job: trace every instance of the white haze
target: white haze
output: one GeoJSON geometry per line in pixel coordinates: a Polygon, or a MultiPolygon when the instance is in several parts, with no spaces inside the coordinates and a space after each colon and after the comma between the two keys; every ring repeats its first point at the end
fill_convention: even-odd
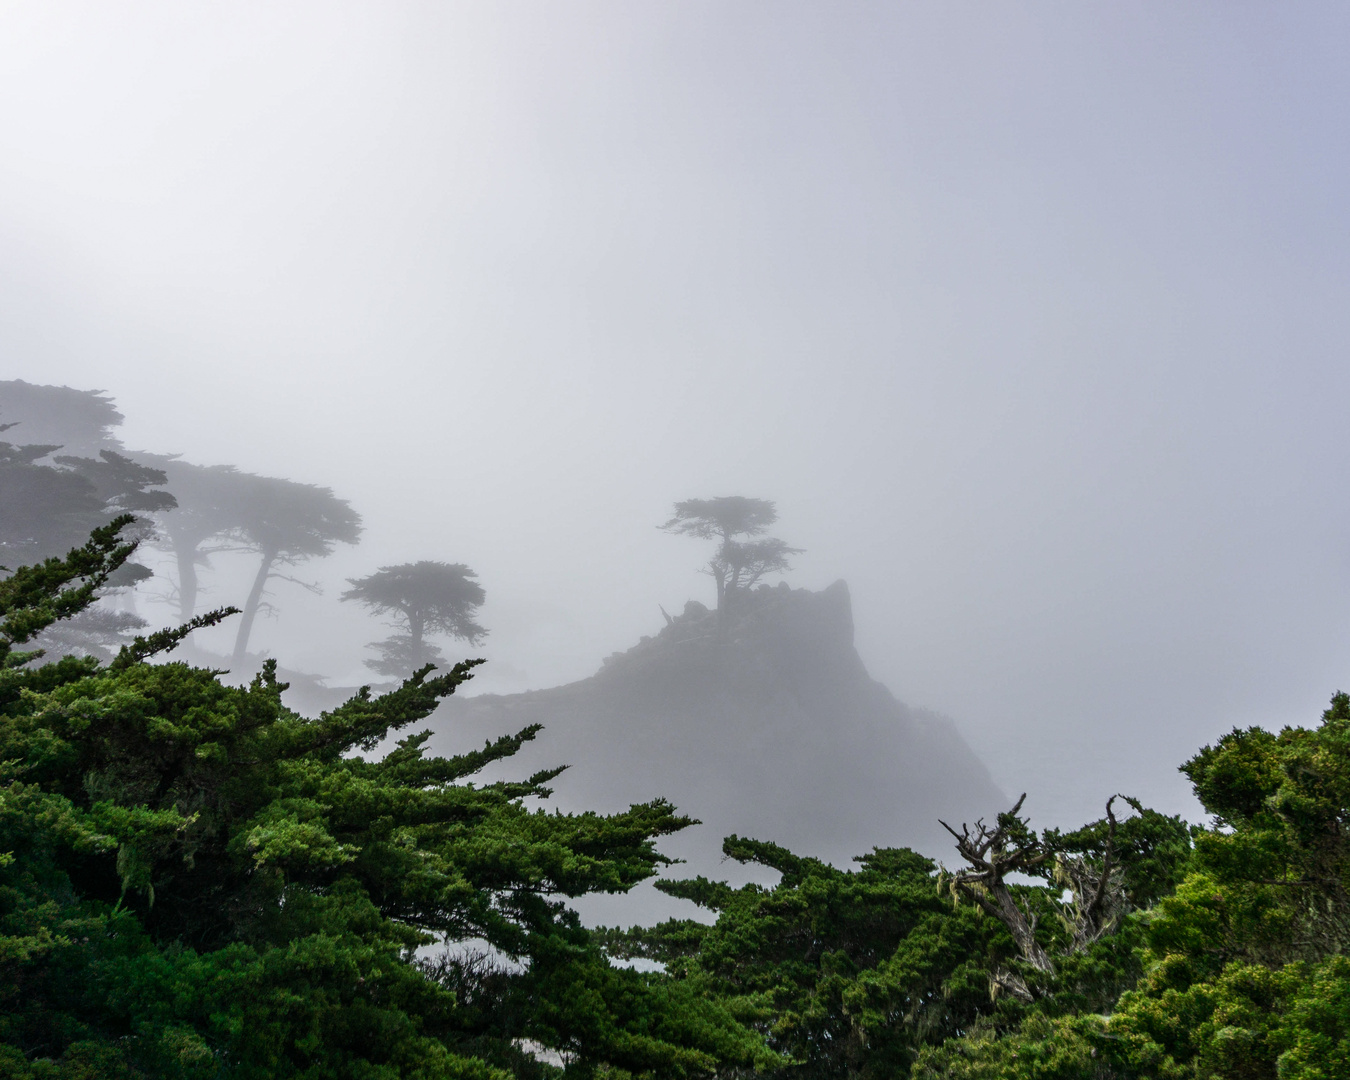
{"type": "Polygon", "coordinates": [[[815,588],[847,578],[868,669],[905,701],[950,713],[1008,791],[1030,790],[1033,816],[1072,825],[1119,789],[1194,814],[1178,762],[1235,724],[1310,722],[1350,674],[1345,406],[1350,399],[1346,136],[1350,10],[1342,4],[396,4],[5,4],[0,7],[0,377],[109,390],[126,416],[126,445],[330,486],[366,517],[364,543],[297,572],[326,583],[322,598],[278,584],[279,618],[259,623],[254,641],[292,666],[355,682],[376,624],[335,599],[344,577],[422,557],[469,563],[488,589],[485,689],[516,690],[581,678],[711,584],[696,575],[699,546],[655,531],[675,499],[736,493],[777,499],[783,537],[806,549],[789,580],[815,588]]]}

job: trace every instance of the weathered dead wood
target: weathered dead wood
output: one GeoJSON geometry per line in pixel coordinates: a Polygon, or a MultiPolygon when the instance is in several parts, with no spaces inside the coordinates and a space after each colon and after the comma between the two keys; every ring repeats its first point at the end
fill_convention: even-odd
{"type": "Polygon", "coordinates": [[[1021,830],[1028,840],[1010,842],[1009,825],[1015,822],[1027,795],[1023,793],[1009,813],[1000,815],[996,826],[990,829],[981,818],[975,822],[974,831],[963,822],[959,833],[944,821],[939,822],[956,839],[958,852],[970,865],[952,875],[953,886],[988,914],[1005,924],[1026,961],[1039,971],[1054,973],[1052,960],[1035,938],[1037,915],[1027,906],[1019,906],[1005,881],[1007,874],[1034,872],[1052,856],[1031,833],[1021,830]]]}
{"type": "MultiPolygon", "coordinates": [[[[959,832],[944,821],[940,822],[956,841],[957,851],[969,865],[948,877],[954,896],[958,893],[1006,926],[1026,963],[1039,972],[1055,974],[1054,960],[1034,937],[1039,918],[1028,901],[1019,905],[1005,879],[1013,873],[1040,874],[1048,861],[1054,859],[1053,879],[1074,896],[1061,918],[1069,938],[1068,952],[1081,952],[1114,930],[1130,907],[1115,849],[1117,822],[1113,812],[1114,796],[1106,804],[1108,831],[1100,864],[1081,856],[1068,856],[1048,848],[1018,817],[1025,800],[1025,792],[1008,812],[1000,815],[992,829],[980,818],[972,827],[963,823],[959,832]]],[[[992,989],[1029,1001],[1034,1000],[1034,989],[1016,972],[1001,968],[992,975],[992,989]]]]}
{"type": "Polygon", "coordinates": [[[1061,919],[1070,938],[1070,952],[1081,952],[1116,929],[1129,908],[1122,869],[1116,864],[1115,842],[1117,823],[1112,807],[1117,796],[1113,796],[1106,804],[1108,831],[1100,866],[1084,858],[1060,855],[1056,860],[1054,881],[1072,892],[1073,900],[1061,919]]]}

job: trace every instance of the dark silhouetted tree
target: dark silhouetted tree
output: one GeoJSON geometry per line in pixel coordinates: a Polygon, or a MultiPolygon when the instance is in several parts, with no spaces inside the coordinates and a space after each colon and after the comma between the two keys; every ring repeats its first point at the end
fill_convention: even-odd
{"type": "Polygon", "coordinates": [[[231,466],[199,466],[171,456],[142,456],[163,470],[177,499],[177,508],[162,516],[160,545],[173,552],[177,565],[179,614],[183,622],[194,616],[199,594],[198,569],[210,565],[210,555],[225,552],[256,553],[260,561],[244,605],[231,663],[241,665],[246,655],[248,642],[269,579],[280,576],[309,588],[309,584],[282,573],[283,569],[308,559],[329,555],[337,543],[356,543],[361,533],[361,516],[328,488],[243,472],[231,466]]]}
{"type": "Polygon", "coordinates": [[[312,558],[330,555],[336,543],[356,544],[362,531],[361,518],[346,501],[336,497],[330,488],[239,472],[236,508],[240,516],[227,534],[260,557],[259,565],[243,608],[231,662],[238,667],[244,660],[251,631],[268,580],[279,575],[302,585],[307,584],[280,572],[284,568],[312,558]]]}
{"type": "Polygon", "coordinates": [[[160,489],[168,482],[165,472],[136,461],[116,451],[102,449],[96,459],[69,455],[59,455],[52,458],[56,465],[77,474],[90,484],[99,500],[104,515],[130,513],[136,517],[140,533],[144,534],[150,526],[148,516],[172,510],[177,504],[171,492],[160,489]]]}
{"type": "MultiPolygon", "coordinates": [[[[97,521],[104,508],[93,485],[75,472],[42,461],[59,447],[48,445],[19,446],[0,441],[0,505],[5,509],[0,518],[0,556],[10,567],[56,554],[75,537],[89,534],[88,523],[97,521]]],[[[14,425],[0,425],[0,432],[14,425]]]]}
{"type": "Polygon", "coordinates": [[[790,569],[789,556],[800,553],[802,549],[793,548],[781,540],[762,536],[777,519],[774,501],[737,496],[728,496],[709,499],[692,499],[675,503],[673,516],[659,528],[669,532],[718,541],[717,549],[707,566],[707,571],[716,581],[718,610],[723,611],[736,593],[750,588],[766,575],[790,569]]]}
{"type": "MultiPolygon", "coordinates": [[[[92,530],[125,513],[134,516],[127,530],[144,538],[153,529],[149,516],[174,507],[173,496],[161,489],[166,480],[164,472],[136,462],[116,450],[120,445],[110,432],[123,418],[102,394],[12,380],[0,382],[0,407],[11,422],[0,424],[0,431],[43,440],[20,446],[0,439],[0,563],[11,566],[61,555],[83,543],[92,530]],[[74,448],[82,453],[57,453],[74,448]]],[[[123,642],[128,632],[146,625],[136,613],[97,605],[66,621],[39,642],[43,649],[61,655],[75,653],[109,657],[123,642]]],[[[108,589],[125,589],[151,576],[148,568],[129,561],[119,568],[108,589]]]]}
{"type": "Polygon", "coordinates": [[[144,456],[164,470],[178,503],[177,508],[161,517],[158,545],[171,551],[177,561],[179,620],[185,622],[195,615],[199,590],[198,569],[209,568],[211,554],[241,549],[237,533],[247,516],[245,501],[249,486],[241,473],[233,465],[199,466],[172,456],[144,456]]]}
{"type": "Polygon", "coordinates": [[[446,634],[477,645],[487,631],[473,619],[485,599],[485,592],[467,565],[425,561],[384,567],[364,578],[348,580],[353,587],[342,594],[342,601],[355,601],[390,619],[398,632],[384,641],[370,643],[381,655],[365,663],[373,670],[387,676],[405,676],[428,664],[444,665],[442,651],[425,639],[432,634],[446,634]]]}
{"type": "Polygon", "coordinates": [[[32,384],[22,380],[0,380],[0,415],[22,425],[16,434],[26,444],[55,444],[71,455],[96,458],[101,450],[121,451],[122,445],[112,432],[125,418],[115,407],[112,399],[99,390],[83,391],[64,386],[32,384]]]}
{"type": "MultiPolygon", "coordinates": [[[[174,507],[174,497],[160,488],[167,482],[163,471],[140,464],[109,447],[116,445],[99,426],[83,431],[94,422],[81,414],[91,411],[98,417],[111,412],[107,425],[122,419],[102,398],[66,388],[33,386],[15,381],[0,384],[0,390],[22,385],[24,394],[0,394],[0,400],[12,395],[42,405],[46,432],[69,430],[80,447],[92,447],[93,457],[56,453],[67,446],[49,442],[21,444],[0,441],[0,558],[13,564],[59,555],[84,542],[91,530],[126,512],[137,516],[133,528],[143,536],[149,529],[148,516],[174,507]],[[58,422],[62,405],[80,414],[64,424],[58,422]],[[57,401],[45,401],[41,391],[51,391],[57,401]]],[[[24,437],[30,426],[23,414],[6,412],[0,432],[24,437]]]]}

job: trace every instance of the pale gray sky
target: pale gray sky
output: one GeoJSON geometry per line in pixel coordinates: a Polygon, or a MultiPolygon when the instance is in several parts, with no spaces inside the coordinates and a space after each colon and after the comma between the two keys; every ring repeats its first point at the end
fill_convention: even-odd
{"type": "Polygon", "coordinates": [[[367,518],[364,545],[307,571],[330,585],[325,596],[278,594],[284,611],[257,635],[286,661],[356,680],[372,625],[334,600],[343,577],[396,561],[433,557],[473,565],[488,591],[490,688],[536,687],[583,676],[709,584],[694,574],[699,547],[655,531],[675,498],[740,493],[778,499],[783,537],[803,547],[794,584],[851,583],[863,658],[902,699],[954,715],[1005,786],[1072,822],[1119,789],[1189,809],[1176,764],[1233,724],[1309,722],[1350,674],[1350,539],[1343,412],[1350,397],[1347,200],[1350,9],[1341,4],[381,3],[0,3],[0,377],[108,389],[127,416],[126,444],[331,486],[367,518]]]}

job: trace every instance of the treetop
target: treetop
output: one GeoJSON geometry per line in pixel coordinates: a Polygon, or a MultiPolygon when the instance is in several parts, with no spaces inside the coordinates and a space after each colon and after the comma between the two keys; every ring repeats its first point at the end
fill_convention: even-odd
{"type": "Polygon", "coordinates": [[[726,496],[707,499],[690,499],[675,503],[673,516],[658,528],[677,534],[689,535],[704,539],[718,537],[726,539],[739,535],[754,536],[762,534],[777,520],[775,503],[770,500],[750,498],[742,496],[726,496]]]}

